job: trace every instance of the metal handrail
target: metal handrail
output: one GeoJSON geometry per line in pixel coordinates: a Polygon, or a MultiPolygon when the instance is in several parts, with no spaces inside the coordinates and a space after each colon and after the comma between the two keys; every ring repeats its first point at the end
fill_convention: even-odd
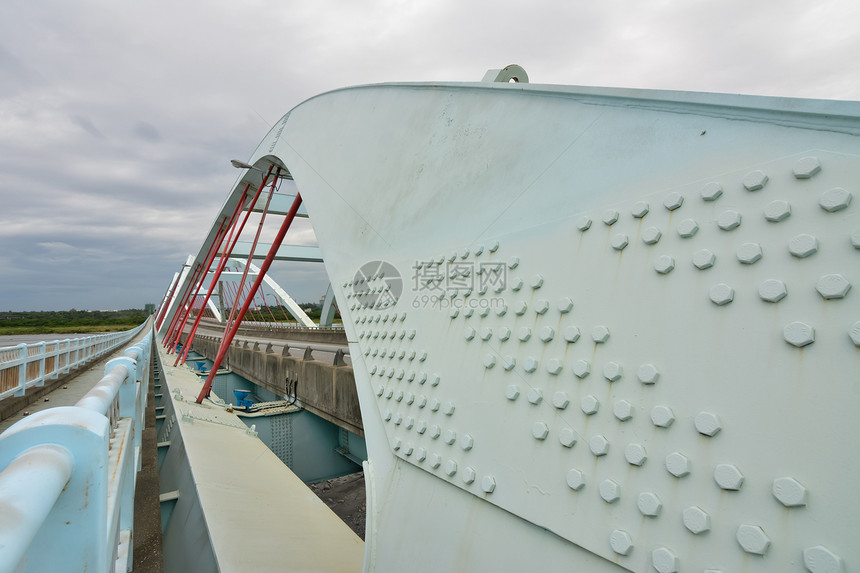
{"type": "Polygon", "coordinates": [[[127,331],[90,336],[74,339],[47,341],[0,348],[0,400],[13,396],[23,396],[27,388],[44,386],[45,381],[57,379],[60,375],[107,354],[136,336],[145,326],[146,322],[135,328],[127,331]]]}
{"type": "Polygon", "coordinates": [[[140,468],[140,450],[149,380],[150,358],[153,334],[151,330],[142,340],[106,364],[104,377],[73,407],[57,407],[38,412],[16,423],[0,435],[0,522],[15,526],[0,528],[0,571],[54,571],[75,568],[100,573],[131,570],[135,474],[140,468]],[[54,551],[43,550],[50,545],[54,551]]]}

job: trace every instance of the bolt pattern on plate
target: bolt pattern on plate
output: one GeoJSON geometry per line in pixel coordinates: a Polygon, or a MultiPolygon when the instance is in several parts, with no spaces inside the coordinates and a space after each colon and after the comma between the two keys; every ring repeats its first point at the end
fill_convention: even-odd
{"type": "Polygon", "coordinates": [[[860,219],[854,196],[860,177],[860,165],[843,156],[819,151],[768,162],[658,193],[632,189],[627,204],[595,205],[571,219],[469,245],[455,245],[402,262],[439,295],[435,307],[410,307],[409,292],[387,306],[360,302],[368,294],[387,296],[392,280],[374,274],[344,288],[356,290],[346,317],[356,334],[356,380],[366,379],[377,402],[393,454],[451,484],[553,532],[632,571],[729,570],[760,571],[784,570],[801,559],[808,571],[843,571],[843,501],[853,495],[855,478],[847,476],[829,439],[841,440],[859,405],[849,372],[857,372],[860,320],[854,285],[860,278],[860,219]],[[565,243],[562,249],[547,248],[545,240],[565,243]]]}

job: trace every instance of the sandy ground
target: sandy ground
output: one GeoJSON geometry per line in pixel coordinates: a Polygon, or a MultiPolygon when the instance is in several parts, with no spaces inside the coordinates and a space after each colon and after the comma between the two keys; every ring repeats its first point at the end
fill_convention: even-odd
{"type": "Polygon", "coordinates": [[[358,472],[348,475],[310,485],[315,494],[321,499],[364,541],[365,535],[366,508],[365,483],[363,472],[358,472]]]}

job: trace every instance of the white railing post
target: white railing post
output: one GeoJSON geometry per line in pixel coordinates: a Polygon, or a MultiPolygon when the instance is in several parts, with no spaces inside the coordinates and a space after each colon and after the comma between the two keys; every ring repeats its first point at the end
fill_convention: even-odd
{"type": "Polygon", "coordinates": [[[38,343],[39,351],[39,374],[38,381],[36,386],[44,386],[46,375],[45,369],[46,367],[46,344],[43,340],[43,342],[38,343]]]}
{"type": "Polygon", "coordinates": [[[28,349],[26,344],[23,343],[18,345],[20,363],[18,367],[18,388],[14,396],[23,396],[25,392],[26,386],[27,358],[28,360],[28,349]]]}

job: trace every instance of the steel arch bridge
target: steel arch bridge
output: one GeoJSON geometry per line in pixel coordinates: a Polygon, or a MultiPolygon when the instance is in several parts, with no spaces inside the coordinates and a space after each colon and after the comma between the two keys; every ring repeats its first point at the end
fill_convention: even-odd
{"type": "Polygon", "coordinates": [[[219,257],[239,214],[253,211],[250,201],[280,179],[294,180],[300,193],[271,195],[267,212],[283,217],[275,241],[260,248],[259,284],[273,260],[325,260],[332,296],[341,302],[367,439],[368,532],[366,570],[581,570],[844,571],[860,562],[855,538],[860,522],[854,483],[860,460],[856,439],[860,361],[860,314],[854,287],[860,282],[860,160],[860,104],[847,102],[533,85],[490,82],[477,84],[391,84],[342,89],[310,99],[283,117],[252,154],[201,247],[174,280],[162,304],[158,323],[169,344],[202,276],[219,257]],[[292,219],[312,215],[320,250],[282,244],[292,219]]]}

